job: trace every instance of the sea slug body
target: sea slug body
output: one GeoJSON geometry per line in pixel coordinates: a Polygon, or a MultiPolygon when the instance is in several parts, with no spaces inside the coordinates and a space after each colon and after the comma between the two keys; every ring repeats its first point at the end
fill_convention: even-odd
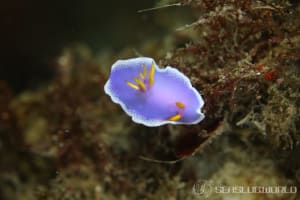
{"type": "Polygon", "coordinates": [[[168,66],[164,69],[160,69],[152,58],[144,57],[138,57],[125,60],[119,60],[113,64],[110,76],[104,87],[105,92],[110,96],[113,102],[120,104],[123,110],[130,116],[131,116],[133,121],[150,127],[158,126],[166,124],[196,124],[204,119],[204,114],[201,112],[204,102],[201,96],[196,89],[192,87],[190,80],[182,73],[173,67],[168,66]]]}

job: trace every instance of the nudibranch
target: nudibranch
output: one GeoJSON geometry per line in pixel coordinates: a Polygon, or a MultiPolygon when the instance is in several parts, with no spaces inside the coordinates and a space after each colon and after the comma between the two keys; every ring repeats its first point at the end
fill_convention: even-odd
{"type": "Polygon", "coordinates": [[[123,110],[130,116],[131,116],[133,121],[150,127],[159,126],[165,124],[197,124],[204,118],[204,114],[201,112],[204,102],[201,96],[196,89],[192,86],[190,81],[183,73],[172,67],[168,66],[163,69],[159,68],[152,58],[144,57],[138,57],[125,60],[119,60],[112,65],[111,73],[109,78],[104,87],[105,92],[110,96],[113,102],[120,104],[123,110]]]}

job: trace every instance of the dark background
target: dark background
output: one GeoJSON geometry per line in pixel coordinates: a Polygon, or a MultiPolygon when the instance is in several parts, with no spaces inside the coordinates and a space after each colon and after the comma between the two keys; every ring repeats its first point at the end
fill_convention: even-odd
{"type": "Polygon", "coordinates": [[[106,1],[92,0],[85,1],[73,0],[65,0],[61,1],[57,0],[32,0],[26,1],[18,0],[2,1],[0,8],[0,42],[1,46],[0,59],[0,80],[4,80],[8,82],[9,86],[17,93],[25,89],[36,87],[38,84],[51,79],[52,73],[50,65],[51,61],[55,56],[59,55],[63,47],[76,43],[83,43],[89,46],[95,52],[102,49],[109,49],[116,51],[127,45],[132,45],[140,43],[144,38],[148,37],[155,32],[151,22],[151,12],[141,14],[136,11],[154,6],[154,0],[141,1],[139,0],[121,1],[113,0],[106,1]]]}

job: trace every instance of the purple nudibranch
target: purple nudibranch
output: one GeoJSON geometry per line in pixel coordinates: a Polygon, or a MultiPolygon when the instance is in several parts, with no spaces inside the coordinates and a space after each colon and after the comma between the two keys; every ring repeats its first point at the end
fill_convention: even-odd
{"type": "Polygon", "coordinates": [[[138,57],[125,60],[119,60],[112,65],[111,73],[109,78],[104,87],[105,92],[110,96],[113,102],[120,104],[123,110],[130,116],[131,116],[133,121],[150,127],[159,126],[165,124],[196,124],[204,119],[204,114],[201,112],[204,102],[201,96],[196,89],[192,86],[190,81],[183,73],[172,67],[168,66],[164,69],[160,69],[152,58],[144,57],[138,57]]]}

